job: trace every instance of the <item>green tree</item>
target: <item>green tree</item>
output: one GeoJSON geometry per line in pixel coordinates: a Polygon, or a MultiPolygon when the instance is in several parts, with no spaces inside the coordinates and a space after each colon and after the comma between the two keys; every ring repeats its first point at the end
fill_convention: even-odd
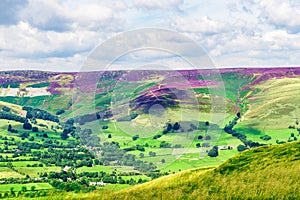
{"type": "Polygon", "coordinates": [[[174,131],[175,130],[179,130],[180,126],[180,125],[177,121],[173,126],[174,131]]]}
{"type": "Polygon", "coordinates": [[[32,125],[27,121],[23,124],[23,128],[27,130],[31,130],[32,129],[32,125]]]}
{"type": "Polygon", "coordinates": [[[61,134],[61,139],[66,140],[69,136],[68,137],[69,130],[68,129],[64,129],[62,133],[61,134]]]}
{"type": "Polygon", "coordinates": [[[32,131],[34,132],[38,132],[38,130],[39,132],[38,127],[32,127],[32,131]]]}
{"type": "Polygon", "coordinates": [[[10,193],[12,197],[15,197],[15,194],[14,187],[11,187],[10,189],[10,193]]]}
{"type": "Polygon", "coordinates": [[[218,148],[219,147],[215,146],[208,152],[208,156],[211,157],[217,157],[218,155],[218,148]]]}
{"type": "Polygon", "coordinates": [[[238,145],[237,148],[238,151],[241,152],[248,149],[246,146],[242,145],[238,145]]]}
{"type": "Polygon", "coordinates": [[[132,137],[133,142],[134,141],[138,139],[139,137],[139,135],[136,135],[132,137]]]}
{"type": "Polygon", "coordinates": [[[35,191],[36,187],[35,186],[31,186],[31,191],[35,191]]]}
{"type": "Polygon", "coordinates": [[[9,123],[7,130],[10,132],[12,129],[12,125],[10,124],[9,123]]]}
{"type": "Polygon", "coordinates": [[[26,186],[22,186],[21,190],[23,193],[27,191],[27,190],[26,186]]]}

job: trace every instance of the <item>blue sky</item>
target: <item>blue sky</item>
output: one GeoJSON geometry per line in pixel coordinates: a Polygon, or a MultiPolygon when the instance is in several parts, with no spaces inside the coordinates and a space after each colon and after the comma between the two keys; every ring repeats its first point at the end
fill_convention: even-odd
{"type": "Polygon", "coordinates": [[[117,1],[103,0],[99,1],[49,0],[30,0],[26,1],[18,0],[2,0],[0,4],[0,70],[19,69],[36,69],[58,71],[77,71],[90,53],[102,42],[119,33],[145,27],[164,28],[178,32],[193,40],[205,50],[217,67],[254,66],[258,67],[267,66],[298,66],[300,62],[300,0],[292,0],[195,0],[186,1],[182,0],[159,1],[139,0],[123,0],[117,1]]]}

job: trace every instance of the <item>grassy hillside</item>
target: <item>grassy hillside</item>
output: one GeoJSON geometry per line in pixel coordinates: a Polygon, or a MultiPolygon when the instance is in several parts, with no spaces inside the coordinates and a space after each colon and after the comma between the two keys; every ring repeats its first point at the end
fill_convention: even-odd
{"type": "Polygon", "coordinates": [[[298,94],[300,83],[300,79],[295,77],[281,77],[279,78],[272,78],[252,86],[251,88],[242,100],[244,104],[248,109],[235,127],[236,130],[247,135],[248,138],[254,141],[264,142],[260,138],[265,135],[272,137],[267,143],[275,144],[277,140],[284,142],[295,140],[299,137],[299,112],[300,108],[299,105],[300,97],[298,94]],[[294,138],[290,135],[296,136],[294,138]]]}
{"type": "MultiPolygon", "coordinates": [[[[246,151],[230,159],[218,167],[213,169],[200,169],[184,171],[180,173],[159,178],[150,182],[119,191],[110,193],[106,191],[83,194],[68,194],[63,197],[73,199],[165,199],[300,199],[300,141],[288,144],[262,147],[246,151]]],[[[58,199],[62,196],[55,196],[48,199],[58,199]]]]}

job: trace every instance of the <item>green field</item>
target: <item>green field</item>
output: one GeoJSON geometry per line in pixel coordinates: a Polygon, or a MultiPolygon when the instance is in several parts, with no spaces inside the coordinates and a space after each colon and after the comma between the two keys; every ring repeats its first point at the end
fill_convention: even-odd
{"type": "Polygon", "coordinates": [[[281,145],[276,145],[258,148],[244,152],[230,159],[218,167],[213,169],[201,169],[189,170],[157,179],[152,181],[116,192],[97,191],[86,194],[76,194],[72,193],[53,196],[50,199],[58,199],[65,195],[63,199],[288,199],[296,199],[300,198],[299,189],[299,182],[300,178],[299,169],[299,155],[300,142],[281,145]]]}
{"type": "Polygon", "coordinates": [[[22,173],[28,175],[32,178],[36,178],[39,177],[40,174],[44,173],[55,172],[59,172],[61,169],[61,167],[57,167],[55,166],[53,167],[15,167],[15,171],[16,170],[20,173],[22,173]]]}
{"type": "Polygon", "coordinates": [[[0,167],[0,179],[3,178],[9,178],[7,177],[14,178],[22,178],[25,176],[23,175],[22,175],[7,167],[0,167]]]}
{"type": "Polygon", "coordinates": [[[33,185],[35,188],[35,190],[47,190],[52,188],[52,186],[50,184],[46,183],[27,183],[23,184],[0,184],[0,191],[4,192],[6,191],[10,191],[12,187],[14,190],[15,191],[21,191],[22,187],[24,187],[24,186],[28,189],[26,190],[30,190],[33,185]]]}

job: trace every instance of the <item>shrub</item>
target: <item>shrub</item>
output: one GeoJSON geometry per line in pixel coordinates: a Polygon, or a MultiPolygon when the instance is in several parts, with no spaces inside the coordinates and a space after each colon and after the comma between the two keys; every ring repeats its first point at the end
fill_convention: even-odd
{"type": "Polygon", "coordinates": [[[32,127],[32,131],[34,132],[38,132],[38,130],[39,132],[38,127],[32,127]]]}

